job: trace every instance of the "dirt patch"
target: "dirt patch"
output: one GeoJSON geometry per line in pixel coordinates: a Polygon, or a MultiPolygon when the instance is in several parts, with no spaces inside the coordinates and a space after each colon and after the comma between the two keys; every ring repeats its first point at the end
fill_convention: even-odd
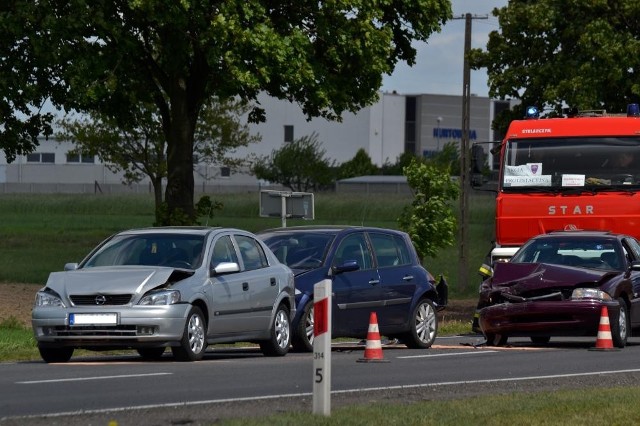
{"type": "MultiPolygon", "coordinates": [[[[4,321],[12,317],[21,323],[30,327],[31,323],[31,312],[36,292],[43,286],[35,284],[0,283],[0,322],[4,321]]],[[[449,300],[449,304],[445,310],[439,312],[439,319],[442,321],[454,321],[471,322],[476,303],[476,299],[464,299],[462,300],[449,300]]]]}
{"type": "Polygon", "coordinates": [[[13,317],[21,323],[27,326],[31,326],[31,313],[35,295],[42,286],[37,284],[28,284],[0,283],[0,323],[13,317]]]}

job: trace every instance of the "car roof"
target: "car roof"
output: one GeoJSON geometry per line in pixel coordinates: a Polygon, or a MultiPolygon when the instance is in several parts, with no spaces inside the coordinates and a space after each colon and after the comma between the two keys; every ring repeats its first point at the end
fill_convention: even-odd
{"type": "Polygon", "coordinates": [[[622,234],[614,233],[609,231],[589,230],[568,230],[566,231],[553,231],[543,234],[538,235],[532,238],[533,239],[552,238],[556,239],[571,238],[601,238],[610,239],[629,238],[629,236],[622,234]]]}
{"type": "Polygon", "coordinates": [[[282,228],[272,228],[263,230],[257,233],[258,235],[270,233],[313,233],[336,234],[349,231],[376,231],[400,234],[404,234],[403,231],[392,229],[367,226],[345,225],[308,225],[304,226],[297,226],[282,228]]]}
{"type": "Polygon", "coordinates": [[[165,227],[154,227],[131,229],[122,231],[116,234],[119,235],[135,235],[158,234],[160,233],[165,234],[200,235],[206,235],[213,231],[224,231],[226,230],[241,231],[236,229],[231,228],[196,226],[167,226],[165,227]]]}

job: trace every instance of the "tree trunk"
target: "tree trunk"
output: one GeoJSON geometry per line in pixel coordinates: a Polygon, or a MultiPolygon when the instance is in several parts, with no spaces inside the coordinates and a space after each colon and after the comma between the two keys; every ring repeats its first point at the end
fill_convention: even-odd
{"type": "Polygon", "coordinates": [[[162,191],[162,177],[158,177],[156,176],[151,179],[154,194],[155,208],[155,225],[163,225],[163,218],[161,213],[162,209],[163,200],[162,191]]]}
{"type": "Polygon", "coordinates": [[[193,151],[193,142],[196,118],[190,116],[186,102],[174,99],[172,103],[171,120],[167,142],[167,186],[165,196],[169,216],[164,218],[164,225],[187,225],[194,224],[196,219],[194,203],[193,151]]]}

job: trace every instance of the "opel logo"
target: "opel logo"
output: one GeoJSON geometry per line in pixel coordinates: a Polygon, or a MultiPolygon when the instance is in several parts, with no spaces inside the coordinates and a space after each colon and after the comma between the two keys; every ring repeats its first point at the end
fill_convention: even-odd
{"type": "Polygon", "coordinates": [[[106,298],[104,295],[97,295],[95,299],[95,304],[98,305],[103,305],[105,304],[107,299],[106,298]]]}

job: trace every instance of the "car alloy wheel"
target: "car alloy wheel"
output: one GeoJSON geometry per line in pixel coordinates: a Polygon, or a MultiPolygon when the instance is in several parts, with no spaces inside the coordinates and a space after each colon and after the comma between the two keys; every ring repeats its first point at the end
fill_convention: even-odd
{"type": "Polygon", "coordinates": [[[282,356],[288,353],[291,341],[290,340],[290,330],[289,311],[285,306],[280,305],[276,313],[271,327],[269,340],[264,341],[260,343],[260,347],[264,355],[269,356],[282,356]]]}
{"type": "Polygon", "coordinates": [[[310,352],[313,350],[314,332],[314,311],[313,300],[309,300],[306,305],[302,314],[297,328],[294,333],[293,340],[293,346],[296,351],[305,352],[310,352]]]}
{"type": "Polygon", "coordinates": [[[422,299],[414,309],[410,322],[410,330],[405,336],[403,340],[407,347],[419,349],[422,348],[429,348],[435,340],[438,327],[438,322],[435,308],[432,302],[427,299],[422,299]]]}
{"type": "Polygon", "coordinates": [[[202,359],[204,355],[206,347],[206,323],[201,309],[197,306],[193,306],[190,311],[186,322],[183,336],[179,346],[172,348],[173,356],[179,361],[196,361],[202,359]]]}
{"type": "Polygon", "coordinates": [[[612,341],[614,346],[620,348],[624,348],[626,345],[630,328],[628,309],[627,305],[624,299],[618,297],[617,301],[618,300],[620,307],[618,316],[617,320],[614,319],[610,321],[611,323],[611,327],[612,341]]]}

